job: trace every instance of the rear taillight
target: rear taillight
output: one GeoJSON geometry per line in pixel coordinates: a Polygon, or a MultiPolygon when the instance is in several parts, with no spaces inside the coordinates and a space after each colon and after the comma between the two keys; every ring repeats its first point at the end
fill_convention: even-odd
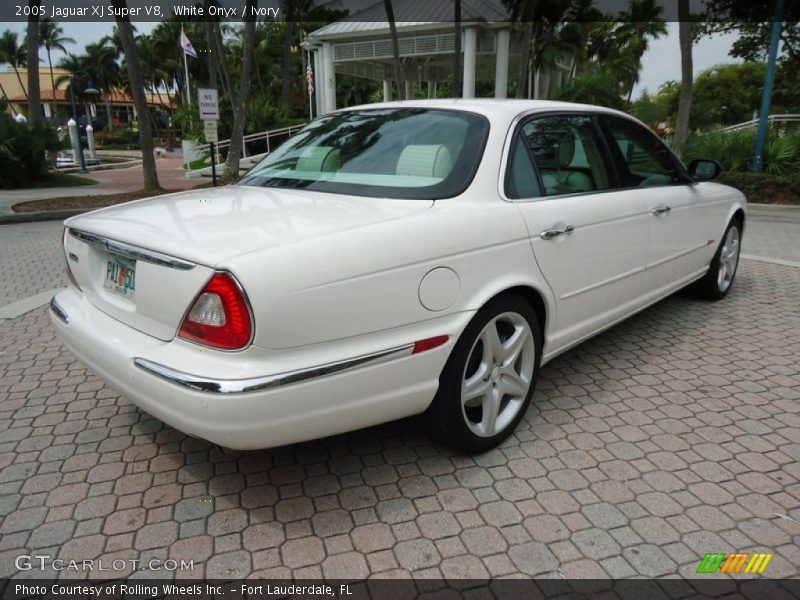
{"type": "Polygon", "coordinates": [[[179,337],[210,347],[227,350],[238,350],[247,345],[252,337],[252,323],[249,307],[241,287],[229,273],[217,272],[209,281],[195,299],[180,328],[179,337]]]}
{"type": "Polygon", "coordinates": [[[65,266],[65,273],[70,283],[76,288],[80,291],[81,290],[80,286],[75,278],[70,266],[69,261],[69,254],[66,247],[67,235],[67,229],[66,227],[62,229],[62,248],[64,252],[65,266]]]}

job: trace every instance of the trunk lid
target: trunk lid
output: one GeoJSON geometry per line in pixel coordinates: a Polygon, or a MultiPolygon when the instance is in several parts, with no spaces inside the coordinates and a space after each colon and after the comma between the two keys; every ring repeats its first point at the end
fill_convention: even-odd
{"type": "Polygon", "coordinates": [[[430,208],[434,201],[384,199],[279,189],[231,186],[166,195],[106,208],[68,219],[65,246],[69,266],[87,298],[102,311],[138,330],[163,340],[174,338],[190,304],[214,272],[215,265],[233,256],[316,238],[399,218],[430,208]]]}

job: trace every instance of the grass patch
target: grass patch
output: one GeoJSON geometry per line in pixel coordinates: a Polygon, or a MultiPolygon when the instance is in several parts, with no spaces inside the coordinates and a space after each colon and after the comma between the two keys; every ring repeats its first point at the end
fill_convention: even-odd
{"type": "MultiPolygon", "coordinates": [[[[138,190],[138,191],[115,194],[88,196],[77,196],[57,198],[23,202],[12,205],[12,210],[16,213],[28,213],[48,211],[81,210],[91,210],[123,203],[144,198],[159,196],[165,194],[188,190],[165,190],[155,193],[138,190]]],[[[192,188],[197,189],[212,187],[211,182],[192,188]]]]}
{"type": "Polygon", "coordinates": [[[34,182],[27,187],[30,189],[64,187],[75,187],[95,185],[99,183],[97,180],[77,175],[61,173],[56,173],[50,175],[44,180],[34,182]]]}

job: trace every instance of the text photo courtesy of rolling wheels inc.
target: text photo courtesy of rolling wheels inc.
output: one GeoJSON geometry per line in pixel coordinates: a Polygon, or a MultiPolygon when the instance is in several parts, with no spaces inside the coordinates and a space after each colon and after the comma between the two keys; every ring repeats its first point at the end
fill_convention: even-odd
{"type": "Polygon", "coordinates": [[[800,598],[800,87],[800,6],[792,2],[613,0],[341,0],[335,3],[292,0],[46,0],[0,4],[0,595],[4,598],[341,598],[495,598],[800,598]]]}

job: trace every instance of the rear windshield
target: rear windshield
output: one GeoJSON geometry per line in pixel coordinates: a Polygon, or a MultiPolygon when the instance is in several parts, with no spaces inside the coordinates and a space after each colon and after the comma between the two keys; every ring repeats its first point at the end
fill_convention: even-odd
{"type": "Polygon", "coordinates": [[[404,108],[351,111],[329,115],[315,120],[268,155],[240,180],[240,185],[301,189],[366,196],[417,199],[437,199],[455,196],[466,189],[473,177],[481,157],[489,126],[485,118],[471,113],[433,109],[404,108]]]}

